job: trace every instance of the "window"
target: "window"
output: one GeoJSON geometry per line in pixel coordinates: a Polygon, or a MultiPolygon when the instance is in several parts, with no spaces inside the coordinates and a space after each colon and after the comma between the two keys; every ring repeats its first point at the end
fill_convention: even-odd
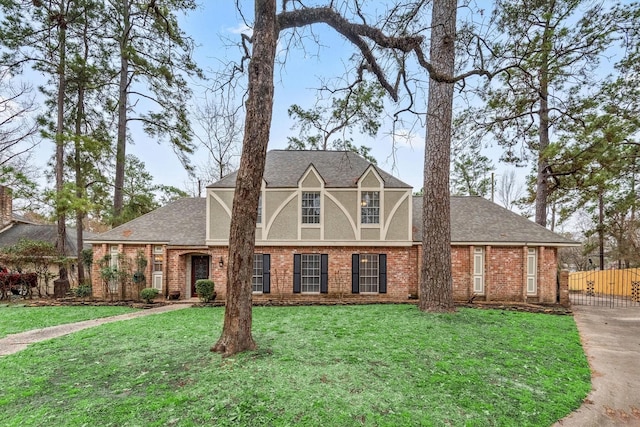
{"type": "Polygon", "coordinates": [[[363,191],[361,194],[361,224],[379,224],[379,220],[380,198],[378,191],[363,191]]]}
{"type": "Polygon", "coordinates": [[[118,268],[118,258],[119,254],[118,247],[117,245],[111,245],[110,248],[110,267],[116,269],[118,268]]]}
{"type": "Polygon", "coordinates": [[[328,293],[328,254],[294,254],[293,292],[298,293],[302,292],[307,293],[328,293]]]}
{"type": "Polygon", "coordinates": [[[301,292],[320,292],[320,254],[303,254],[301,258],[301,292]]]}
{"type": "Polygon", "coordinates": [[[162,266],[164,257],[163,254],[162,246],[154,246],[153,251],[153,272],[162,272],[162,266]]]}
{"type": "Polygon", "coordinates": [[[474,247],[473,270],[473,292],[479,294],[484,294],[484,248],[480,247],[474,247]]]}
{"type": "Polygon", "coordinates": [[[162,292],[163,277],[162,273],[163,269],[164,254],[163,253],[163,247],[159,245],[153,246],[152,263],[152,286],[162,292]]]}
{"type": "Polygon", "coordinates": [[[360,254],[360,264],[359,287],[360,292],[378,292],[379,277],[378,258],[378,254],[360,254]]]}
{"type": "MultiPolygon", "coordinates": [[[[118,245],[110,245],[110,254],[109,265],[112,269],[117,270],[118,266],[119,256],[118,245]]],[[[109,281],[109,293],[113,293],[117,292],[118,288],[118,283],[115,277],[109,281]]]]}
{"type": "Polygon", "coordinates": [[[527,294],[537,294],[537,256],[535,248],[529,248],[527,256],[527,294]]]}
{"type": "Polygon", "coordinates": [[[302,224],[320,224],[320,192],[302,192],[302,224]]]}
{"type": "Polygon", "coordinates": [[[259,224],[263,223],[262,222],[262,195],[259,196],[257,215],[257,219],[256,223],[259,224]]]}
{"type": "Polygon", "coordinates": [[[387,289],[386,254],[352,254],[352,293],[386,293],[387,289]]]}
{"type": "Polygon", "coordinates": [[[270,254],[254,254],[252,282],[252,291],[255,293],[270,293],[270,254]]]}
{"type": "Polygon", "coordinates": [[[252,288],[253,292],[263,292],[263,261],[262,254],[254,254],[253,272],[252,281],[252,288]]]}

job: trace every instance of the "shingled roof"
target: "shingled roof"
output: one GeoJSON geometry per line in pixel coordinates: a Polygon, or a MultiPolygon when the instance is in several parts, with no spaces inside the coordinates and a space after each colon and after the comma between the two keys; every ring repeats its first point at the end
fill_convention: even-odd
{"type": "MultiPolygon", "coordinates": [[[[359,155],[349,151],[294,150],[272,150],[267,153],[264,175],[264,179],[268,188],[293,188],[298,186],[298,182],[311,165],[316,169],[324,181],[326,188],[342,188],[357,187],[357,182],[369,167],[373,166],[382,179],[386,188],[411,188],[411,186],[403,182],[377,167],[359,155]]],[[[208,186],[208,188],[235,188],[237,172],[233,172],[215,183],[208,186]]]]}
{"type": "MultiPolygon", "coordinates": [[[[5,229],[0,234],[0,247],[6,247],[15,245],[21,240],[27,240],[47,242],[55,245],[57,238],[57,226],[50,224],[15,223],[5,229]]],[[[65,255],[74,257],[77,255],[76,234],[76,229],[67,226],[65,246],[65,255]]],[[[84,232],[85,242],[84,249],[90,249],[90,245],[86,244],[86,240],[96,236],[96,233],[84,232]]]]}
{"type": "Polygon", "coordinates": [[[113,242],[146,243],[153,243],[186,246],[198,246],[205,245],[206,211],[205,198],[183,198],[148,213],[99,235],[92,239],[86,239],[92,243],[113,242]]]}
{"type": "MultiPolygon", "coordinates": [[[[511,244],[528,244],[557,246],[576,245],[576,243],[533,222],[524,217],[481,197],[473,196],[451,196],[451,244],[511,244]]],[[[413,196],[413,241],[422,241],[422,196],[413,196]]]]}
{"type": "MultiPolygon", "coordinates": [[[[451,196],[451,207],[452,244],[526,244],[556,246],[576,245],[576,243],[492,202],[480,197],[451,196]]],[[[205,246],[206,207],[204,198],[184,198],[176,201],[86,241],[93,243],[111,242],[148,243],[166,244],[180,246],[205,246]]],[[[418,243],[422,238],[422,197],[413,196],[413,240],[418,243]]]]}

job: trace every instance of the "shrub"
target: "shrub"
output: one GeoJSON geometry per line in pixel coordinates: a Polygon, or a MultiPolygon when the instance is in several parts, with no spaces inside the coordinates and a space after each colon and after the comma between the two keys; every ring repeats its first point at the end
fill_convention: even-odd
{"type": "Polygon", "coordinates": [[[75,296],[81,298],[85,298],[92,295],[92,288],[90,284],[80,284],[74,291],[75,296]]]}
{"type": "Polygon", "coordinates": [[[201,279],[196,281],[196,291],[199,297],[202,302],[209,302],[215,300],[214,281],[206,279],[201,279]]]}
{"type": "Polygon", "coordinates": [[[155,298],[159,295],[159,293],[158,289],[152,288],[145,288],[141,290],[140,295],[143,300],[148,304],[152,303],[155,298]]]}

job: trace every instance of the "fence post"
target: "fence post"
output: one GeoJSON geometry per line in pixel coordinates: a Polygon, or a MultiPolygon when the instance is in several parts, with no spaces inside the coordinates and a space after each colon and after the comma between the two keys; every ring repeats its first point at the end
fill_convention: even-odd
{"type": "Polygon", "coordinates": [[[562,269],[559,274],[559,304],[567,308],[570,304],[569,293],[569,271],[562,269]]]}

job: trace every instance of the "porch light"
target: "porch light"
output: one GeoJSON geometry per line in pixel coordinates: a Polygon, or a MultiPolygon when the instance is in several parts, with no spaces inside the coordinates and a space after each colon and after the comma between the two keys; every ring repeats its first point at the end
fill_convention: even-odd
{"type": "Polygon", "coordinates": [[[221,256],[219,260],[219,264],[218,262],[220,268],[224,267],[224,260],[222,256],[221,256]]]}

